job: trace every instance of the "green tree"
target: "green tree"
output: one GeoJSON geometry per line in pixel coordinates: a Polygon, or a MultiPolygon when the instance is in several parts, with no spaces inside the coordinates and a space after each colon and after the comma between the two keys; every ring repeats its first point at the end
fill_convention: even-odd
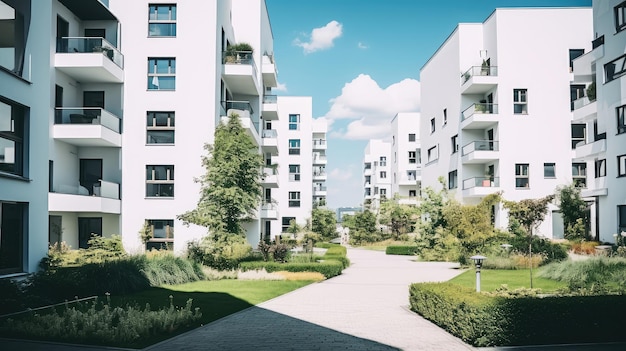
{"type": "Polygon", "coordinates": [[[412,232],[419,218],[419,209],[415,206],[404,204],[399,204],[397,196],[395,198],[382,203],[381,206],[378,219],[380,224],[388,227],[394,239],[398,240],[402,234],[412,232]]]}
{"type": "Polygon", "coordinates": [[[348,227],[350,230],[350,239],[352,243],[358,245],[364,242],[375,242],[379,237],[376,225],[376,217],[373,212],[366,210],[365,211],[357,213],[353,216],[348,215],[344,216],[344,227],[348,227]]]}
{"type": "Polygon", "coordinates": [[[336,228],[336,217],[335,212],[331,210],[317,207],[312,210],[311,223],[311,230],[316,233],[322,236],[325,240],[329,240],[337,237],[336,228]]]}
{"type": "Polygon", "coordinates": [[[262,193],[260,181],[262,174],[263,159],[251,138],[245,131],[240,122],[238,114],[230,114],[227,123],[220,123],[215,130],[214,145],[204,144],[208,154],[202,157],[202,163],[206,170],[205,174],[194,181],[201,183],[201,194],[196,208],[177,217],[186,224],[191,223],[207,227],[212,235],[218,240],[217,236],[224,235],[234,235],[246,236],[241,222],[251,217],[259,205],[262,193]]]}
{"type": "Polygon", "coordinates": [[[438,229],[445,227],[444,207],[449,203],[449,195],[447,189],[446,183],[443,177],[439,177],[439,181],[443,188],[438,191],[428,186],[422,190],[422,198],[419,207],[419,212],[421,216],[421,220],[418,225],[419,231],[419,236],[416,240],[419,247],[426,249],[435,247],[436,241],[438,234],[438,229]]]}
{"type": "Polygon", "coordinates": [[[564,226],[566,239],[589,239],[586,228],[588,223],[587,208],[586,202],[581,198],[580,189],[573,184],[558,187],[556,190],[555,196],[562,215],[564,226]]]}

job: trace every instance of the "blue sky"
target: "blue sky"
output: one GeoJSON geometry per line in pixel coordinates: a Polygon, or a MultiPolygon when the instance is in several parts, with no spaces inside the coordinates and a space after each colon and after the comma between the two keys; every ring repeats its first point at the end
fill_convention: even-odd
{"type": "Polygon", "coordinates": [[[274,37],[274,52],[277,64],[279,87],[277,94],[297,96],[313,96],[313,118],[326,118],[330,123],[328,143],[328,204],[331,208],[360,205],[363,197],[362,162],[364,147],[370,138],[387,138],[390,134],[390,120],[398,112],[419,111],[420,100],[419,70],[459,23],[482,22],[498,7],[591,6],[591,0],[481,0],[477,1],[457,0],[439,1],[405,0],[266,0],[274,37]]]}

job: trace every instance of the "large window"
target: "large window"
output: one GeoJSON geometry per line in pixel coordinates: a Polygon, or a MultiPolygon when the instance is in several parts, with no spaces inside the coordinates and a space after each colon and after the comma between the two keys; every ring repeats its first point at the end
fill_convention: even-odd
{"type": "Polygon", "coordinates": [[[575,186],[581,188],[586,188],[586,163],[573,163],[572,166],[572,175],[573,181],[575,186]]]}
{"type": "Polygon", "coordinates": [[[175,120],[175,112],[147,112],[147,144],[174,144],[175,120]]]}
{"type": "Polygon", "coordinates": [[[174,234],[174,220],[170,219],[148,219],[146,221],[149,237],[146,243],[146,250],[157,249],[162,249],[173,250],[174,234]]]}
{"type": "Polygon", "coordinates": [[[8,202],[0,202],[0,275],[5,274],[23,272],[23,260],[25,236],[25,228],[27,212],[27,204],[8,202]]]}
{"type": "Polygon", "coordinates": [[[458,134],[451,137],[451,146],[452,154],[457,153],[459,149],[458,140],[458,134]]]}
{"type": "Polygon", "coordinates": [[[24,176],[24,169],[23,165],[24,157],[24,143],[26,130],[25,129],[26,108],[20,105],[6,101],[0,98],[0,172],[4,172],[24,176]]]}
{"type": "Polygon", "coordinates": [[[174,165],[148,165],[146,168],[146,197],[174,197],[174,165]]]}
{"type": "Polygon", "coordinates": [[[289,192],[288,195],[288,201],[289,199],[288,206],[291,207],[300,207],[300,192],[289,192]]]}
{"type": "Polygon", "coordinates": [[[569,52],[569,62],[570,72],[574,71],[573,70],[573,60],[583,55],[584,53],[584,49],[570,49],[569,52]]]}
{"type": "Polygon", "coordinates": [[[454,189],[458,187],[458,174],[457,170],[452,170],[454,171],[449,172],[448,177],[448,188],[450,189],[454,189]]]}
{"type": "Polygon", "coordinates": [[[544,178],[554,178],[556,177],[555,172],[555,163],[544,163],[544,178]]]}
{"type": "Polygon", "coordinates": [[[380,159],[379,165],[382,167],[386,166],[386,156],[380,156],[379,161],[380,159]]]}
{"type": "Polygon", "coordinates": [[[282,232],[285,233],[287,232],[291,224],[291,221],[295,221],[295,217],[282,217],[282,232]]]}
{"type": "Polygon", "coordinates": [[[571,147],[572,149],[576,148],[576,145],[580,143],[585,144],[586,138],[586,125],[584,124],[572,124],[571,127],[571,147]]]}
{"type": "Polygon", "coordinates": [[[529,164],[515,164],[516,189],[517,188],[529,188],[529,164]]]}
{"type": "Polygon", "coordinates": [[[617,32],[621,31],[626,28],[626,1],[625,1],[614,7],[615,27],[617,32]]]}
{"type": "Polygon", "coordinates": [[[380,179],[386,179],[387,177],[387,172],[385,171],[380,171],[380,179]]]}
{"type": "Polygon", "coordinates": [[[416,151],[408,151],[408,163],[411,164],[415,164],[417,160],[416,156],[416,151]]]}
{"type": "Polygon", "coordinates": [[[618,168],[618,177],[621,177],[626,176],[626,154],[622,155],[617,156],[618,168]]]}
{"type": "Polygon", "coordinates": [[[176,66],[176,58],[148,58],[148,77],[147,81],[148,85],[148,90],[175,90],[176,66]]]}
{"type": "MultiPolygon", "coordinates": [[[[0,67],[1,67],[19,76],[23,76],[24,58],[27,32],[25,22],[25,14],[20,13],[20,11],[4,1],[0,1],[0,67]]],[[[15,3],[17,7],[22,7],[29,8],[31,5],[17,5],[18,1],[11,1],[11,3],[15,3]]],[[[26,14],[27,17],[31,14],[26,14]]]]}
{"type": "Polygon", "coordinates": [[[626,205],[618,205],[618,226],[620,227],[617,229],[621,232],[626,231],[626,205]]]}
{"type": "Polygon", "coordinates": [[[626,74],[626,54],[604,65],[605,73],[605,82],[609,82],[618,78],[625,74],[626,74]]]}
{"type": "Polygon", "coordinates": [[[298,114],[290,114],[289,117],[289,130],[299,130],[300,119],[300,115],[298,114]]]}
{"type": "Polygon", "coordinates": [[[298,164],[290,164],[289,167],[289,181],[300,181],[300,165],[298,164]]]}
{"type": "Polygon", "coordinates": [[[600,160],[595,160],[595,178],[605,177],[606,175],[606,159],[598,159],[600,160]]]}
{"type": "Polygon", "coordinates": [[[438,148],[437,146],[433,146],[427,150],[427,163],[433,162],[434,161],[438,159],[438,148]]]}
{"type": "Polygon", "coordinates": [[[176,29],[177,9],[175,4],[151,4],[149,7],[149,37],[176,37],[176,29]]]}
{"type": "Polygon", "coordinates": [[[289,155],[300,155],[300,139],[289,139],[289,155]]]}
{"type": "Polygon", "coordinates": [[[626,105],[623,105],[616,108],[617,124],[617,134],[621,134],[626,133],[626,105]]]}
{"type": "Polygon", "coordinates": [[[408,141],[411,142],[415,142],[416,140],[416,134],[412,133],[408,134],[408,141]]]}
{"type": "Polygon", "coordinates": [[[527,99],[527,89],[514,89],[513,94],[514,110],[514,114],[527,114],[528,112],[527,99]]]}

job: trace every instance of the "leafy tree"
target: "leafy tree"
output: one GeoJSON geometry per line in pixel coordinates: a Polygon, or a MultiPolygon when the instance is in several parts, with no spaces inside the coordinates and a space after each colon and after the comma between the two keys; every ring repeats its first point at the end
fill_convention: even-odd
{"type": "Polygon", "coordinates": [[[416,239],[418,246],[425,249],[434,248],[436,244],[436,236],[439,229],[445,227],[444,209],[449,201],[449,197],[447,189],[446,183],[443,177],[439,177],[439,181],[442,187],[439,191],[435,191],[432,187],[425,187],[422,191],[423,196],[419,206],[419,212],[421,215],[421,220],[418,225],[419,231],[419,237],[416,239]]]}
{"type": "Polygon", "coordinates": [[[376,217],[373,212],[367,210],[357,213],[352,216],[348,215],[344,216],[344,227],[348,227],[350,230],[350,238],[351,242],[357,245],[363,242],[375,242],[379,237],[376,225],[376,217]]]}
{"type": "Polygon", "coordinates": [[[227,235],[232,234],[245,236],[241,222],[253,215],[260,202],[262,193],[260,181],[262,174],[263,159],[251,138],[246,133],[240,122],[238,114],[230,114],[227,123],[221,123],[216,127],[214,145],[205,144],[208,155],[202,157],[202,163],[207,172],[201,177],[194,180],[201,184],[201,195],[196,208],[177,217],[186,224],[191,223],[207,227],[213,236],[227,235]]]}
{"type": "Polygon", "coordinates": [[[289,225],[287,228],[286,232],[293,235],[294,238],[297,238],[298,234],[302,231],[302,227],[297,223],[295,219],[291,219],[293,220],[290,220],[289,225]]]}
{"type": "Polygon", "coordinates": [[[557,188],[555,196],[563,218],[566,239],[589,239],[586,228],[588,223],[587,210],[587,205],[581,196],[580,191],[573,183],[569,185],[563,186],[557,188]]]}
{"type": "Polygon", "coordinates": [[[379,214],[379,223],[388,227],[391,231],[393,238],[397,240],[403,234],[412,232],[419,218],[419,211],[416,206],[401,204],[398,203],[398,197],[383,203],[382,202],[379,214]]]}
{"type": "Polygon", "coordinates": [[[328,209],[320,208],[315,208],[312,210],[311,223],[311,230],[315,233],[319,234],[325,239],[332,239],[337,237],[336,226],[336,216],[334,211],[328,209]]]}

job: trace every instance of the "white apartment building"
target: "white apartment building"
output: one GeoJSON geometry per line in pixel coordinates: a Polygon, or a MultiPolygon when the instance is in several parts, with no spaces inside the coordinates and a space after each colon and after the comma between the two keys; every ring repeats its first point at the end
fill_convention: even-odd
{"type": "Polygon", "coordinates": [[[364,179],[364,197],[363,208],[369,208],[372,212],[377,212],[380,207],[381,199],[389,198],[391,195],[391,163],[389,159],[391,152],[391,143],[378,139],[370,139],[364,150],[364,171],[363,175],[364,179]]]}
{"type": "Polygon", "coordinates": [[[417,204],[417,199],[420,194],[421,184],[421,165],[420,134],[419,130],[420,124],[420,114],[414,112],[410,113],[399,113],[391,120],[392,128],[391,159],[391,197],[398,196],[400,203],[407,204],[417,204]]]}
{"type": "MultiPolygon", "coordinates": [[[[521,8],[517,9],[497,9],[482,23],[459,24],[437,51],[421,69],[420,79],[422,86],[421,104],[422,185],[439,189],[438,178],[444,177],[451,192],[460,202],[472,204],[477,203],[486,195],[502,191],[504,199],[517,201],[530,198],[538,198],[554,193],[556,186],[572,183],[572,155],[570,83],[572,79],[569,54],[572,49],[591,50],[592,13],[590,8],[521,8]]],[[[553,237],[553,213],[549,213],[536,234],[553,237]]],[[[497,227],[507,227],[506,211],[500,206],[494,210],[497,227]]],[[[562,235],[561,225],[558,220],[554,222],[555,237],[562,235]]]]}
{"type": "Polygon", "coordinates": [[[576,138],[572,143],[574,150],[573,168],[576,182],[582,189],[581,194],[590,205],[592,235],[602,241],[615,241],[614,235],[626,231],[626,97],[624,90],[626,83],[625,69],[626,55],[624,51],[626,44],[626,2],[621,0],[595,1],[593,3],[593,38],[591,49],[577,51],[578,56],[573,62],[572,99],[577,98],[572,104],[573,113],[572,130],[576,138]],[[595,97],[592,90],[595,86],[595,97]]]}

